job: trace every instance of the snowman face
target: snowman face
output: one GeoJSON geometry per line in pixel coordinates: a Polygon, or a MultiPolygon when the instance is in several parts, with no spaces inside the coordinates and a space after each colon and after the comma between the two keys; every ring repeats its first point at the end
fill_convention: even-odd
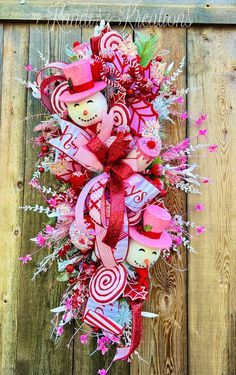
{"type": "Polygon", "coordinates": [[[146,268],[150,267],[154,265],[158,259],[160,255],[160,249],[152,248],[143,245],[131,239],[130,241],[128,255],[126,259],[127,262],[133,266],[137,268],[146,268]]]}
{"type": "Polygon", "coordinates": [[[107,112],[107,104],[106,99],[101,92],[97,92],[97,93],[78,102],[72,103],[67,103],[68,114],[73,121],[78,125],[82,127],[87,127],[101,121],[103,112],[107,112]]]}

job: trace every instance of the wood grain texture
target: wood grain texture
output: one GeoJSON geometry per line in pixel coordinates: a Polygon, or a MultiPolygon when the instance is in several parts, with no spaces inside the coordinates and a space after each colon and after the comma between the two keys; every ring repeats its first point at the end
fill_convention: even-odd
{"type": "Polygon", "coordinates": [[[3,64],[1,106],[0,151],[1,194],[0,207],[0,211],[2,216],[0,228],[1,234],[1,260],[0,264],[1,286],[1,290],[0,313],[1,317],[0,344],[1,350],[0,359],[0,373],[10,375],[16,374],[16,365],[17,349],[16,340],[19,322],[18,319],[18,283],[20,272],[18,257],[20,253],[22,233],[22,213],[17,207],[21,205],[23,196],[24,162],[24,137],[25,129],[19,123],[25,114],[26,108],[26,97],[25,88],[20,85],[16,85],[13,77],[18,76],[25,77],[25,73],[22,69],[21,63],[26,63],[28,54],[28,26],[13,26],[8,24],[4,26],[4,31],[3,46],[0,47],[3,52],[4,59],[3,64]],[[11,61],[15,63],[8,63],[11,61]]]}
{"type": "Polygon", "coordinates": [[[94,0],[90,2],[74,0],[66,1],[50,2],[47,0],[27,0],[22,5],[19,0],[0,0],[0,19],[17,20],[52,21],[56,23],[60,21],[71,24],[72,19],[79,26],[85,26],[79,23],[85,20],[89,26],[92,26],[91,22],[103,19],[117,23],[126,22],[129,26],[131,21],[137,25],[152,22],[160,23],[159,27],[165,23],[169,26],[177,23],[184,26],[183,24],[200,24],[204,23],[221,24],[236,24],[236,9],[234,0],[216,0],[212,1],[198,0],[175,0],[157,1],[148,0],[136,2],[132,1],[98,0],[94,0]]]}
{"type": "MultiPolygon", "coordinates": [[[[143,318],[144,329],[143,330],[143,340],[139,349],[140,356],[150,364],[148,364],[136,358],[131,364],[131,375],[171,375],[185,375],[187,370],[186,313],[186,277],[185,273],[176,271],[160,259],[157,263],[152,276],[152,289],[148,300],[143,309],[147,311],[159,313],[159,318],[153,319],[143,318]]],[[[146,31],[160,31],[160,47],[171,51],[164,57],[164,61],[170,62],[175,60],[175,68],[177,68],[179,63],[185,55],[186,30],[182,29],[168,29],[164,30],[150,29],[146,31]]],[[[166,133],[166,143],[170,144],[177,142],[186,137],[186,128],[184,122],[174,118],[176,125],[165,127],[166,133]]],[[[165,204],[172,214],[181,213],[185,212],[185,195],[178,191],[172,191],[165,204]]],[[[184,253],[180,259],[174,258],[171,265],[179,269],[184,269],[186,262],[184,253]]],[[[185,87],[185,71],[177,82],[177,87],[181,88],[185,87]]],[[[184,106],[180,109],[184,111],[184,106]]]]}
{"type": "MultiPolygon", "coordinates": [[[[17,317],[18,325],[16,345],[17,345],[17,357],[16,370],[15,374],[20,375],[42,375],[58,375],[63,373],[70,374],[72,371],[72,349],[68,350],[66,346],[73,331],[69,327],[57,345],[50,341],[51,327],[50,321],[53,317],[49,309],[58,306],[65,286],[60,285],[56,280],[55,273],[52,269],[46,274],[41,275],[34,282],[30,281],[37,262],[48,253],[42,249],[34,258],[30,266],[23,267],[18,263],[17,267],[20,271],[17,283],[19,303],[17,310],[17,317]]],[[[38,150],[32,148],[30,140],[33,136],[33,127],[41,121],[45,117],[29,117],[38,113],[45,113],[45,110],[40,106],[38,101],[33,98],[30,91],[28,91],[27,100],[27,104],[21,103],[23,108],[27,108],[27,116],[30,120],[21,123],[21,128],[25,129],[25,137],[23,141],[23,154],[25,154],[24,187],[24,195],[23,204],[33,204],[40,202],[45,205],[37,192],[28,185],[34,171],[38,150]]],[[[61,34],[60,29],[56,28],[50,33],[47,32],[47,26],[45,26],[44,33],[39,33],[37,27],[34,25],[28,27],[30,31],[29,40],[24,44],[29,45],[29,56],[26,61],[34,67],[40,68],[44,65],[39,56],[37,49],[49,60],[65,59],[64,43],[65,45],[65,33],[61,34]]],[[[22,246],[21,255],[36,251],[36,245],[30,241],[42,228],[47,219],[44,215],[30,213],[24,213],[21,226],[22,228],[22,246]]],[[[30,72],[29,79],[34,81],[34,73],[30,72]]],[[[49,181],[45,178],[43,182],[45,186],[49,186],[49,181]]],[[[76,36],[78,32],[76,29],[76,36]]],[[[23,64],[21,68],[23,71],[23,64]]]]}
{"type": "MultiPolygon", "coordinates": [[[[208,111],[209,120],[206,125],[209,132],[209,143],[217,143],[219,147],[217,154],[209,154],[197,153],[195,160],[200,166],[199,174],[203,176],[209,176],[213,183],[204,187],[202,197],[188,197],[189,211],[196,202],[200,201],[205,204],[206,210],[200,214],[193,211],[189,214],[191,220],[201,225],[207,224],[207,232],[191,244],[199,248],[199,255],[190,254],[189,263],[188,319],[189,323],[189,374],[194,375],[232,375],[236,373],[236,362],[235,358],[236,338],[235,324],[236,320],[236,300],[235,296],[236,274],[236,213],[236,179],[235,156],[236,135],[235,126],[236,108],[235,104],[236,88],[236,30],[231,28],[205,27],[188,30],[188,84],[192,89],[197,86],[198,90],[193,90],[189,96],[189,108],[194,116],[198,112],[208,111]]],[[[196,130],[192,119],[189,129],[190,135],[194,135],[196,130]]]]}

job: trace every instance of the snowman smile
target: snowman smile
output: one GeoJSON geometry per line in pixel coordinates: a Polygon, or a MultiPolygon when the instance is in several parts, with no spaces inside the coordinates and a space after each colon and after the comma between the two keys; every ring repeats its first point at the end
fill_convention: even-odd
{"type": "Polygon", "coordinates": [[[135,259],[134,262],[138,267],[143,268],[148,268],[152,267],[155,263],[155,261],[154,261],[151,263],[150,263],[148,267],[145,265],[139,264],[135,259]]]}
{"type": "Polygon", "coordinates": [[[84,122],[88,122],[95,119],[97,116],[98,115],[93,115],[95,116],[88,119],[85,119],[78,116],[78,119],[84,122]]]}

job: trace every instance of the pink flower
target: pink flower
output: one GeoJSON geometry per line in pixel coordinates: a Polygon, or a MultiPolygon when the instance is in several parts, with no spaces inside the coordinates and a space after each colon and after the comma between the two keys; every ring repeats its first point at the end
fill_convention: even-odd
{"type": "Polygon", "coordinates": [[[212,145],[211,144],[208,148],[208,151],[212,153],[212,152],[216,152],[218,148],[219,147],[215,144],[212,145]]]}
{"type": "Polygon", "coordinates": [[[98,346],[97,348],[99,351],[100,349],[103,355],[108,351],[108,349],[105,345],[104,340],[100,339],[98,339],[98,346]]]}
{"type": "Polygon", "coordinates": [[[38,180],[39,179],[33,178],[29,183],[31,186],[35,188],[39,186],[40,184],[38,180]]]}
{"type": "Polygon", "coordinates": [[[195,211],[199,212],[204,211],[205,208],[203,204],[199,203],[196,203],[194,207],[195,211]]]}
{"type": "Polygon", "coordinates": [[[41,234],[43,233],[39,233],[36,237],[37,238],[31,239],[35,242],[36,242],[37,245],[41,247],[45,247],[44,246],[46,242],[46,241],[45,237],[41,234]]]}
{"type": "Polygon", "coordinates": [[[176,236],[174,240],[175,240],[175,242],[176,246],[182,245],[181,244],[182,242],[182,238],[180,236],[176,236]]]}
{"type": "Polygon", "coordinates": [[[17,258],[21,261],[22,261],[22,264],[26,264],[28,262],[32,260],[32,258],[30,254],[28,254],[22,257],[17,258]]]}
{"type": "Polygon", "coordinates": [[[47,224],[45,228],[46,235],[47,234],[49,234],[53,233],[54,229],[53,227],[48,224],[47,224]]]}
{"type": "Polygon", "coordinates": [[[181,96],[179,96],[175,101],[176,103],[180,103],[180,104],[184,103],[184,98],[181,96]]]}
{"type": "Polygon", "coordinates": [[[57,199],[55,198],[51,198],[48,200],[48,204],[49,202],[50,207],[55,208],[56,208],[57,204],[57,199]]]}
{"type": "Polygon", "coordinates": [[[198,133],[198,136],[206,136],[207,134],[207,129],[200,129],[198,133]]]}
{"type": "Polygon", "coordinates": [[[24,67],[27,71],[33,71],[33,68],[31,64],[27,65],[24,67]]]}
{"type": "Polygon", "coordinates": [[[80,338],[80,342],[83,344],[87,344],[88,336],[89,335],[81,335],[80,338]]]}
{"type": "Polygon", "coordinates": [[[120,341],[119,337],[117,337],[114,335],[110,335],[109,337],[110,341],[112,341],[114,343],[119,343],[120,341]]]}
{"type": "Polygon", "coordinates": [[[186,118],[187,120],[188,116],[187,112],[183,112],[185,113],[180,113],[180,118],[185,120],[186,118]]]}
{"type": "Polygon", "coordinates": [[[65,306],[67,311],[70,311],[72,309],[71,300],[70,298],[67,298],[65,302],[65,306]]]}
{"type": "Polygon", "coordinates": [[[196,119],[195,123],[197,126],[201,126],[203,122],[201,118],[197,118],[199,119],[196,119]]]}
{"type": "Polygon", "coordinates": [[[207,115],[205,115],[201,114],[201,117],[202,121],[205,121],[207,117],[207,115]]]}
{"type": "Polygon", "coordinates": [[[200,182],[206,184],[210,182],[211,181],[207,178],[205,178],[200,182]]]}
{"type": "Polygon", "coordinates": [[[205,231],[205,226],[196,226],[195,230],[196,228],[196,235],[199,235],[204,233],[205,231]]]}
{"type": "Polygon", "coordinates": [[[204,115],[202,113],[200,117],[196,119],[195,123],[197,126],[201,126],[204,121],[206,120],[207,116],[208,115],[204,115]]]}
{"type": "Polygon", "coordinates": [[[104,369],[102,369],[98,371],[98,375],[106,375],[107,373],[108,372],[104,369]]]}
{"type": "Polygon", "coordinates": [[[56,326],[56,330],[57,336],[61,336],[64,332],[64,328],[62,326],[58,326],[57,328],[56,326]]]}

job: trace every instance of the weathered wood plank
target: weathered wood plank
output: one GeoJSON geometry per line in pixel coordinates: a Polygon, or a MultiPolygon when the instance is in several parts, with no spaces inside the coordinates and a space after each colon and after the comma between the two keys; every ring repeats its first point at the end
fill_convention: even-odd
{"type": "Polygon", "coordinates": [[[24,165],[24,127],[21,122],[26,112],[26,97],[25,88],[14,81],[14,76],[20,76],[24,79],[26,75],[21,65],[27,63],[28,49],[28,27],[20,25],[14,26],[7,24],[4,28],[4,45],[0,47],[3,52],[4,57],[2,79],[1,114],[0,141],[0,155],[1,191],[0,210],[2,217],[0,225],[1,239],[0,247],[1,255],[0,269],[1,287],[0,316],[1,315],[0,345],[1,349],[0,360],[0,373],[12,375],[16,374],[16,363],[17,349],[16,340],[18,327],[21,323],[18,319],[18,284],[19,276],[21,271],[19,262],[17,258],[20,256],[21,240],[21,232],[22,212],[16,208],[22,204],[23,191],[24,165]]]}
{"type": "Polygon", "coordinates": [[[2,86],[2,77],[3,79],[2,75],[3,71],[2,73],[3,67],[3,23],[1,23],[0,26],[0,47],[1,45],[0,52],[0,114],[1,112],[1,102],[2,86]]]}
{"type": "Polygon", "coordinates": [[[211,1],[197,0],[185,1],[175,0],[168,0],[164,2],[160,0],[153,1],[149,0],[137,2],[108,0],[95,0],[91,3],[74,0],[67,2],[59,2],[49,3],[48,0],[26,0],[24,3],[19,0],[0,0],[1,8],[0,19],[17,20],[52,21],[56,23],[60,21],[71,24],[72,20],[76,22],[78,26],[84,26],[80,22],[87,21],[89,26],[92,26],[91,22],[103,19],[117,23],[124,22],[128,24],[133,21],[138,26],[144,26],[144,23],[155,22],[161,26],[167,26],[179,24],[186,25],[203,23],[214,24],[236,24],[236,9],[234,0],[217,0],[211,1]]]}
{"type": "MultiPolygon", "coordinates": [[[[217,143],[219,147],[218,154],[203,156],[202,152],[197,155],[195,160],[200,166],[199,175],[211,177],[212,185],[203,187],[204,195],[200,197],[188,197],[189,211],[197,201],[204,203],[206,210],[199,214],[191,211],[190,219],[196,223],[207,225],[207,232],[191,244],[199,249],[198,255],[191,254],[189,258],[189,290],[188,294],[189,350],[189,374],[194,375],[204,375],[208,374],[221,375],[231,375],[236,373],[236,362],[235,358],[236,338],[235,326],[236,318],[236,301],[235,296],[236,274],[236,239],[236,204],[235,200],[236,190],[235,146],[236,142],[235,122],[236,112],[235,100],[236,92],[236,30],[232,28],[193,28],[188,31],[188,84],[191,88],[198,87],[197,91],[191,91],[189,98],[189,108],[191,113],[208,112],[209,120],[206,126],[209,132],[209,143],[217,143]]],[[[190,121],[190,135],[194,135],[196,131],[193,121],[190,121]]]]}
{"type": "MultiPolygon", "coordinates": [[[[161,258],[154,269],[152,281],[152,289],[148,301],[144,307],[145,311],[155,312],[159,314],[159,317],[155,319],[147,319],[143,318],[143,340],[139,350],[141,357],[149,363],[149,365],[136,358],[131,364],[131,374],[136,375],[183,375],[187,374],[187,344],[186,339],[187,335],[186,328],[186,274],[175,270],[165,263],[161,258]]],[[[186,31],[183,29],[171,29],[160,30],[160,39],[159,43],[161,48],[171,50],[169,55],[164,56],[164,61],[170,62],[174,59],[176,68],[185,55],[186,31]]],[[[186,137],[186,128],[184,122],[174,118],[176,125],[165,127],[166,133],[166,143],[170,144],[177,142],[186,137]]],[[[185,212],[185,195],[178,191],[173,191],[165,204],[172,214],[181,213],[185,212]]],[[[176,268],[184,270],[186,262],[184,249],[183,255],[180,259],[174,258],[171,264],[176,268]]],[[[185,71],[177,80],[177,87],[181,88],[185,87],[185,71]]],[[[158,29],[152,29],[154,32],[158,29]]]]}
{"type": "MultiPolygon", "coordinates": [[[[31,264],[22,269],[18,278],[19,302],[17,314],[18,323],[17,342],[17,357],[16,374],[21,375],[25,374],[32,375],[50,374],[57,375],[64,373],[69,375],[72,371],[72,357],[73,351],[66,348],[70,335],[73,333],[69,326],[57,345],[50,341],[51,326],[50,321],[53,317],[49,309],[58,306],[65,285],[60,285],[55,277],[55,273],[52,268],[47,274],[40,275],[33,283],[31,280],[36,263],[46,255],[46,251],[42,250],[35,255],[31,264]]],[[[39,33],[35,25],[30,25],[30,37],[26,44],[29,44],[29,62],[35,68],[40,68],[44,65],[39,56],[37,49],[49,60],[64,59],[65,55],[64,47],[66,34],[61,34],[61,30],[57,28],[48,34],[46,24],[44,28],[45,33],[39,33]]],[[[33,117],[21,125],[26,129],[25,144],[24,204],[29,204],[33,205],[40,202],[45,205],[37,192],[29,187],[28,183],[32,176],[37,158],[38,150],[32,148],[30,140],[33,136],[33,128],[43,117],[33,117]]],[[[30,253],[36,250],[36,246],[30,241],[42,228],[47,219],[46,217],[37,213],[24,213],[22,223],[22,254],[30,253]]],[[[32,97],[31,92],[28,92],[27,99],[27,116],[29,117],[36,114],[45,112],[37,100],[32,97]]],[[[29,80],[34,80],[34,73],[29,72],[29,80]]],[[[44,185],[49,186],[47,179],[44,179],[44,185]]],[[[22,103],[23,108],[26,105],[22,103]]]]}

